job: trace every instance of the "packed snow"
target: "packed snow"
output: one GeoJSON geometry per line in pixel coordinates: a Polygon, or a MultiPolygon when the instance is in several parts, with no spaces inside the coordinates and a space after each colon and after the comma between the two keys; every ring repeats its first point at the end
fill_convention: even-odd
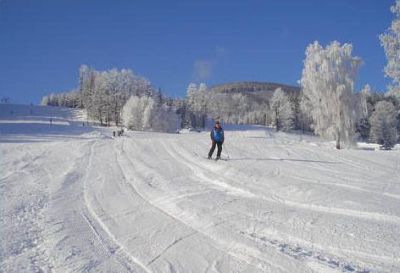
{"type": "Polygon", "coordinates": [[[82,112],[63,108],[2,104],[0,108],[1,190],[0,222],[1,236],[0,267],[2,272],[287,272],[400,272],[400,149],[398,144],[392,151],[381,151],[376,145],[364,143],[357,148],[336,150],[334,142],[325,142],[313,136],[295,133],[275,133],[272,129],[260,126],[226,127],[224,148],[221,161],[208,160],[206,156],[210,145],[209,132],[189,132],[174,134],[127,131],[123,137],[112,137],[113,128],[89,127],[82,112]]]}

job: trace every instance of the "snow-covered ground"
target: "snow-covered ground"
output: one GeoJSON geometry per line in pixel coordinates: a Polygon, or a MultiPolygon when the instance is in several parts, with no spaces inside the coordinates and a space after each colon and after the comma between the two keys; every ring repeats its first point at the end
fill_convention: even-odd
{"type": "Polygon", "coordinates": [[[374,145],[363,144],[357,149],[336,151],[333,144],[311,136],[277,133],[265,127],[248,127],[227,130],[223,156],[230,160],[217,162],[206,160],[210,142],[208,133],[165,134],[159,133],[129,132],[123,137],[111,138],[111,129],[82,126],[83,120],[79,112],[67,109],[34,106],[0,105],[1,182],[0,227],[0,267],[3,272],[278,272],[400,272],[400,148],[390,151],[374,150],[374,145]]]}

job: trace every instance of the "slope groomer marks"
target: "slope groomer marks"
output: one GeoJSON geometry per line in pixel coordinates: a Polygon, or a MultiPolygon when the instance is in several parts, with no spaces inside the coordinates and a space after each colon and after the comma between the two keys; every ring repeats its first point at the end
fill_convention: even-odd
{"type": "Polygon", "coordinates": [[[400,148],[389,151],[353,149],[336,151],[333,143],[323,141],[313,136],[279,133],[265,127],[238,127],[225,131],[226,142],[221,156],[230,160],[215,162],[204,158],[210,146],[210,132],[199,133],[173,134],[128,131],[121,137],[112,138],[112,128],[82,126],[83,114],[77,110],[49,107],[7,105],[15,108],[12,117],[8,108],[0,111],[0,133],[1,163],[0,188],[2,199],[0,209],[1,240],[0,265],[3,272],[354,272],[400,272],[400,186],[398,178],[400,174],[400,148]]]}

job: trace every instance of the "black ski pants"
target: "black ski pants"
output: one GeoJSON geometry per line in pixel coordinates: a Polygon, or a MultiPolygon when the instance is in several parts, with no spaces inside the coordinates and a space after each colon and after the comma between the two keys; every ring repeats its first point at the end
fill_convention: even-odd
{"type": "Polygon", "coordinates": [[[214,141],[213,140],[211,148],[209,152],[208,156],[211,157],[214,151],[216,146],[218,147],[217,153],[217,157],[220,157],[221,156],[222,148],[222,142],[218,142],[214,141]]]}

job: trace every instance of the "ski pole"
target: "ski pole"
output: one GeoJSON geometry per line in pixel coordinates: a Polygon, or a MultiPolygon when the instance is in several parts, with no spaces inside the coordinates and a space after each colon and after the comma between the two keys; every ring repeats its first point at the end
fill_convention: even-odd
{"type": "Polygon", "coordinates": [[[230,159],[229,153],[227,149],[226,148],[226,143],[224,148],[226,155],[227,153],[227,159],[230,159]]]}

